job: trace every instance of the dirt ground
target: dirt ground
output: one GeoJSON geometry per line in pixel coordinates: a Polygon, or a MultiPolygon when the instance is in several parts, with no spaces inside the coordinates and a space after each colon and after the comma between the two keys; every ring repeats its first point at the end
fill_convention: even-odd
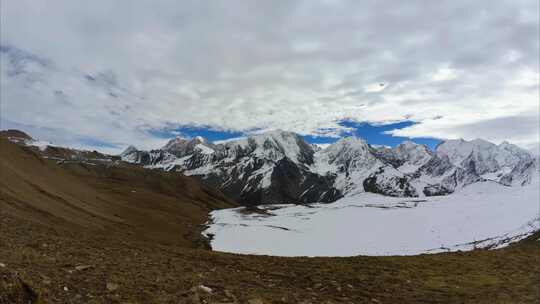
{"type": "Polygon", "coordinates": [[[208,188],[187,177],[123,165],[66,163],[43,159],[36,151],[0,140],[0,303],[335,303],[540,303],[540,234],[501,250],[463,252],[403,257],[294,258],[239,255],[213,252],[203,248],[205,244],[198,236],[209,210],[236,206],[218,191],[208,188]]]}

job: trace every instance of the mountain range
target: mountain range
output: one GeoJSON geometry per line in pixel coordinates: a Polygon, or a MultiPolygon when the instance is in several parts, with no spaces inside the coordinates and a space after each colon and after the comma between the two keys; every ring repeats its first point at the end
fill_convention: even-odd
{"type": "Polygon", "coordinates": [[[120,156],[56,146],[16,130],[0,130],[0,247],[0,303],[104,303],[121,301],[128,303],[301,303],[308,299],[314,303],[337,302],[411,303],[422,302],[494,302],[512,299],[520,303],[538,303],[537,283],[539,239],[537,215],[538,187],[520,186],[534,181],[537,165],[527,152],[506,144],[485,146],[477,142],[452,141],[434,151],[409,142],[395,148],[374,147],[357,138],[345,138],[324,149],[308,144],[295,133],[274,132],[221,143],[212,143],[202,138],[177,138],[161,149],[143,152],[131,147],[120,156]],[[492,179],[496,181],[473,184],[445,197],[416,199],[382,196],[364,191],[393,190],[395,195],[424,196],[422,184],[458,177],[469,171],[472,180],[492,179]],[[251,206],[274,201],[315,202],[325,191],[327,201],[346,196],[331,204],[281,205],[251,206]],[[218,184],[232,193],[235,187],[246,192],[234,194],[246,198],[245,207],[202,182],[218,184]],[[389,254],[393,256],[367,256],[321,258],[260,256],[252,254],[301,255],[330,255],[389,254]],[[498,250],[471,250],[492,243],[511,245],[498,250]],[[423,252],[431,253],[457,249],[471,252],[394,256],[423,252]],[[451,283],[434,289],[433,284],[442,278],[451,283]],[[251,254],[225,254],[220,251],[251,254]]]}
{"type": "Polygon", "coordinates": [[[408,140],[393,148],[372,146],[360,137],[344,137],[323,149],[308,143],[298,134],[278,130],[214,144],[202,137],[189,138],[177,137],[171,140],[162,148],[149,151],[138,150],[132,145],[119,155],[123,161],[151,168],[177,172],[195,177],[216,188],[243,205],[282,203],[332,202],[342,197],[364,192],[371,192],[394,197],[422,197],[448,194],[473,183],[489,180],[508,186],[522,186],[531,183],[538,175],[538,161],[531,153],[515,145],[505,142],[498,145],[481,139],[466,141],[462,139],[442,141],[433,151],[426,146],[408,140]]]}

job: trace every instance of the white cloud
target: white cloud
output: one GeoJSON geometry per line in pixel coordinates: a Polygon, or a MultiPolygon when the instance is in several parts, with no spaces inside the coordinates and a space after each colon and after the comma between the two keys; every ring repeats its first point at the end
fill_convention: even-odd
{"type": "Polygon", "coordinates": [[[445,81],[454,79],[458,78],[458,74],[456,70],[451,68],[445,67],[437,70],[432,76],[432,77],[434,81],[445,81]]]}
{"type": "Polygon", "coordinates": [[[364,88],[365,92],[370,93],[374,93],[383,91],[386,88],[387,84],[381,83],[372,83],[374,84],[369,84],[364,88]]]}
{"type": "MultiPolygon", "coordinates": [[[[421,123],[394,134],[443,138],[462,137],[483,137],[496,140],[504,139],[532,146],[538,141],[536,122],[529,118],[538,116],[539,88],[538,3],[534,1],[447,1],[432,3],[421,1],[386,4],[376,1],[291,1],[259,3],[149,1],[93,1],[84,5],[70,1],[47,2],[21,0],[3,2],[1,14],[1,117],[19,124],[69,132],[73,142],[80,138],[91,138],[121,146],[132,143],[142,147],[153,146],[160,140],[145,131],[172,125],[203,125],[232,130],[285,129],[305,134],[338,136],[343,127],[336,123],[341,119],[375,122],[399,121],[407,118],[421,123]],[[514,122],[526,121],[527,128],[509,128],[504,117],[512,117],[514,122]],[[487,120],[491,122],[488,129],[477,127],[487,120]]],[[[49,140],[62,136],[51,131],[49,140]]]]}

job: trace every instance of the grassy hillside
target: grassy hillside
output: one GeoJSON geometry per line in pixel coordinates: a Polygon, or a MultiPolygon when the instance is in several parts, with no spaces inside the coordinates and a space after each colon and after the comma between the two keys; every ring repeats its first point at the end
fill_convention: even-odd
{"type": "Polygon", "coordinates": [[[77,231],[83,233],[115,235],[120,238],[141,241],[158,242],[186,247],[193,247],[193,236],[197,234],[197,227],[205,222],[208,211],[218,208],[232,207],[236,205],[218,191],[202,185],[194,179],[177,174],[171,174],[155,170],[146,170],[135,166],[73,161],[57,163],[57,161],[43,158],[33,149],[0,139],[0,204],[2,212],[21,220],[37,223],[56,230],[77,231]]]}

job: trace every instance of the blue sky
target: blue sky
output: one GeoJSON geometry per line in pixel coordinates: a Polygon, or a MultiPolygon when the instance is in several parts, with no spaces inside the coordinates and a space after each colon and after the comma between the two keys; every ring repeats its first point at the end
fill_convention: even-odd
{"type": "MultiPolygon", "coordinates": [[[[393,147],[410,138],[389,135],[384,133],[387,131],[405,128],[414,125],[416,122],[409,121],[405,121],[381,125],[382,124],[372,124],[364,122],[357,122],[345,120],[338,123],[341,126],[349,130],[342,133],[342,137],[347,136],[355,136],[363,138],[370,144],[375,145],[384,145],[393,147]]],[[[166,130],[154,130],[150,131],[150,135],[164,139],[169,139],[181,134],[187,137],[201,136],[211,141],[216,141],[229,139],[246,136],[245,132],[216,130],[209,127],[201,127],[185,126],[166,130]]],[[[306,142],[320,144],[332,143],[340,139],[337,137],[331,137],[307,135],[303,136],[306,142]]],[[[431,138],[411,138],[413,142],[426,145],[432,149],[440,142],[440,140],[431,138]]]]}
{"type": "Polygon", "coordinates": [[[366,139],[369,144],[376,145],[385,145],[393,147],[401,143],[406,140],[410,140],[419,144],[423,144],[433,149],[440,141],[439,139],[429,138],[412,138],[393,136],[383,132],[398,129],[402,129],[417,124],[411,121],[406,121],[382,125],[375,125],[361,122],[343,121],[340,125],[351,128],[354,130],[350,135],[354,135],[366,139]]]}

